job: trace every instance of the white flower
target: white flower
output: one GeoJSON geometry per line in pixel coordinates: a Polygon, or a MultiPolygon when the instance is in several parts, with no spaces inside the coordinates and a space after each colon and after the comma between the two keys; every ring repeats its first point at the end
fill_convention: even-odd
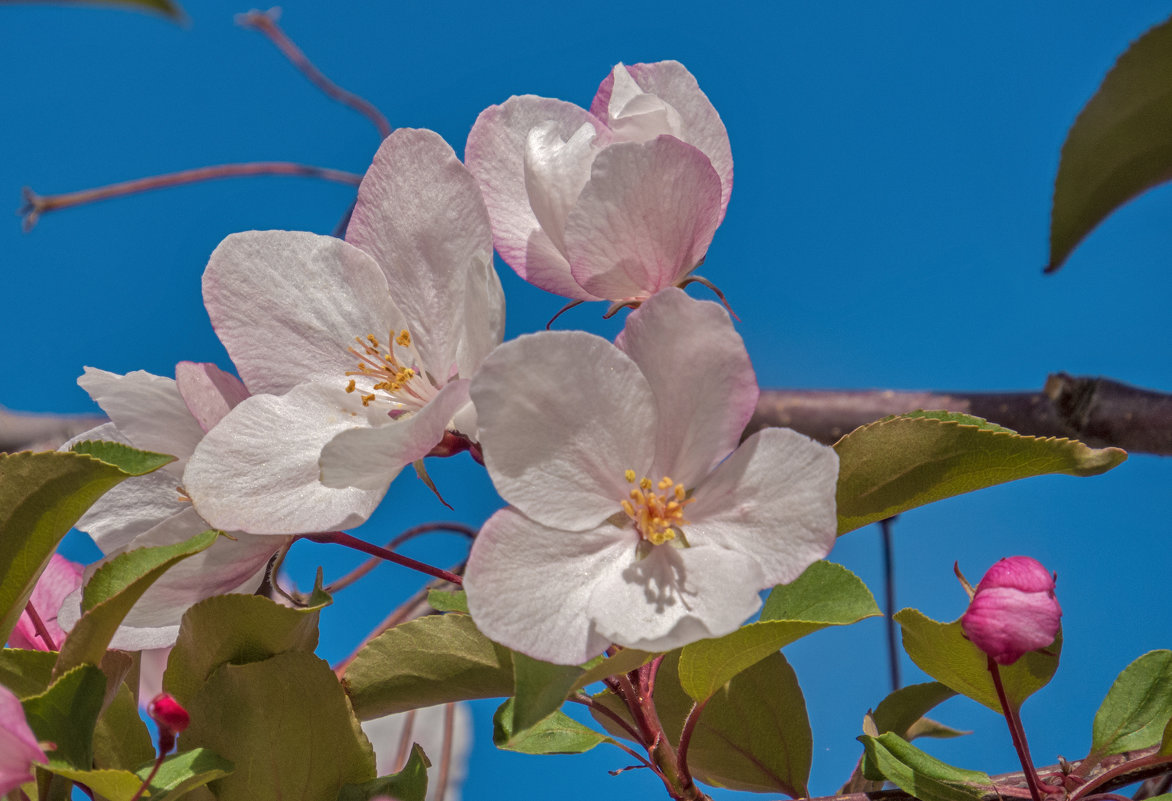
{"type": "Polygon", "coordinates": [[[496,247],[504,260],[524,279],[548,291],[577,300],[639,301],[668,286],[680,285],[702,261],[731,196],[733,166],[728,137],[720,117],[687,69],[674,60],[649,64],[617,65],[600,86],[589,111],[564,101],[528,95],[516,96],[481,113],[468,137],[466,156],[469,169],[480,181],[492,220],[496,247]]]}
{"type": "Polygon", "coordinates": [[[400,129],[384,141],[362,183],[345,241],[303,232],[251,232],[229,236],[212,255],[203,280],[205,302],[213,324],[252,396],[238,406],[202,441],[186,470],[184,484],[199,512],[216,526],[265,534],[291,534],[353,527],[369,517],[398,471],[430,453],[450,431],[472,440],[477,432],[468,397],[468,380],[486,354],[503,338],[503,293],[493,267],[488,217],[476,182],[437,133],[400,129]]]}
{"type": "MultiPolygon", "coordinates": [[[[181,488],[184,465],[204,435],[235,403],[248,394],[238,380],[212,365],[186,362],[177,365],[175,380],[138,371],[122,376],[88,367],[79,382],[112,421],[77,437],[74,441],[105,440],[121,442],[140,449],[174,455],[177,460],[152,473],[127,479],[102,496],[75,526],[88,534],[107,557],[86,569],[86,580],[101,564],[122,553],[143,547],[178,543],[213,527],[196,513],[181,488]]],[[[210,548],[175,565],[147,590],[123,621],[109,647],[125,650],[162,648],[174,644],[182,615],[192,604],[214,595],[257,590],[266,564],[283,541],[231,531],[231,538],[220,537],[210,548]]],[[[59,624],[68,631],[80,616],[80,590],[66,599],[59,612],[59,624]]]]}
{"type": "Polygon", "coordinates": [[[760,607],[759,590],[795,579],[813,562],[827,555],[836,539],[836,452],[787,429],[767,429],[736,446],[759,394],[748,356],[725,311],[716,304],[691,300],[679,289],[666,289],[632,313],[616,345],[582,332],[545,332],[506,343],[486,360],[472,387],[487,468],[499,493],[511,505],[488,520],[472,547],[464,583],[472,616],[487,637],[539,659],[564,664],[578,664],[602,652],[610,643],[661,652],[732,631],[760,607]]]}

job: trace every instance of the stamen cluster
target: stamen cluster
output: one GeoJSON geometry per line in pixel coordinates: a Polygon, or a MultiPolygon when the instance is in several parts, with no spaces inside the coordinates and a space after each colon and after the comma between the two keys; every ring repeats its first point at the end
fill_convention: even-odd
{"type": "MultiPolygon", "coordinates": [[[[689,523],[684,517],[683,508],[694,500],[688,497],[684,486],[665,476],[655,483],[645,475],[630,491],[629,499],[621,502],[622,509],[632,521],[642,537],[653,545],[659,545],[675,538],[680,526],[689,523]]],[[[627,483],[636,484],[636,472],[628,468],[624,475],[627,483]]]]}
{"type": "MultiPolygon", "coordinates": [[[[358,370],[346,372],[346,376],[360,376],[370,378],[375,382],[370,389],[386,391],[397,403],[403,400],[396,395],[404,393],[423,404],[427,400],[409,385],[418,374],[414,368],[402,364],[394,350],[394,344],[404,349],[411,347],[411,337],[408,329],[401,329],[397,335],[393,331],[388,334],[388,342],[385,349],[379,339],[370,333],[365,338],[354,337],[360,350],[352,346],[349,351],[359,358],[358,370]]],[[[373,391],[361,395],[363,406],[369,406],[377,397],[373,391]]],[[[345,392],[352,393],[358,389],[355,379],[351,378],[345,392]]]]}

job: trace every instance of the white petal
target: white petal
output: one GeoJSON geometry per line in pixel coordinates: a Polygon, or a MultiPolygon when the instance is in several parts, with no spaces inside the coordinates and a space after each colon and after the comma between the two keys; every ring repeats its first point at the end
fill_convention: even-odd
{"type": "Polygon", "coordinates": [[[751,556],[715,547],[678,548],[666,543],[656,547],[644,558],[636,561],[630,553],[622,570],[608,572],[604,581],[598,581],[585,611],[601,635],[618,644],[649,651],[667,651],[701,639],[725,635],[736,629],[760,607],[759,590],[768,585],[757,563],[751,556]]]}
{"type": "Polygon", "coordinates": [[[555,125],[554,132],[565,142],[586,123],[594,126],[598,134],[597,146],[609,142],[609,131],[594,116],[577,106],[558,100],[527,95],[512,97],[503,104],[489,107],[480,114],[469,135],[465,151],[467,167],[480,184],[491,221],[495,246],[501,257],[525,280],[548,291],[574,299],[598,300],[579,286],[571,278],[569,262],[542,228],[532,208],[526,183],[525,158],[529,133],[533,128],[551,122],[555,125]]]}
{"type": "Polygon", "coordinates": [[[678,111],[656,95],[644,92],[624,66],[620,63],[611,72],[613,82],[606,115],[607,123],[620,141],[642,142],[666,134],[682,139],[682,120],[678,111]]]}
{"type": "Polygon", "coordinates": [[[371,490],[328,488],[319,481],[321,449],[339,432],[370,424],[360,405],[356,409],[347,407],[351,399],[341,390],[305,383],[283,396],[255,395],[242,402],[205,436],[184,473],[184,486],[201,516],[217,529],[264,534],[292,534],[318,532],[353,527],[365,521],[377,505],[387,487],[371,490]]]}
{"type": "Polygon", "coordinates": [[[619,143],[606,148],[593,162],[591,177],[570,214],[566,228],[566,249],[575,281],[595,295],[613,300],[642,299],[683,279],[703,259],[716,228],[719,216],[720,185],[718,177],[701,151],[665,135],[643,144],[619,143]]]}
{"type": "Polygon", "coordinates": [[[684,528],[690,542],[710,544],[751,555],[759,562],[767,582],[758,589],[795,580],[811,563],[825,557],[833,547],[837,533],[836,496],[838,457],[834,450],[789,429],[765,429],[751,436],[694,492],[694,503],[685,510],[692,524],[684,528]]]}
{"type": "Polygon", "coordinates": [[[552,527],[569,530],[592,528],[618,511],[630,488],[623,476],[628,468],[644,476],[653,458],[655,413],[652,393],[636,364],[606,340],[583,332],[544,332],[518,338],[497,348],[486,360],[472,383],[471,396],[478,413],[479,435],[490,476],[502,497],[534,520],[552,527]]]}
{"type": "Polygon", "coordinates": [[[565,226],[570,210],[590,177],[592,163],[599,150],[595,143],[599,136],[592,123],[583,123],[568,139],[560,136],[557,122],[547,121],[531,129],[527,137],[524,157],[525,183],[531,207],[542,228],[559,250],[565,254],[564,237],[565,226]]]}
{"type": "Polygon", "coordinates": [[[183,402],[203,431],[209,430],[233,408],[250,394],[237,377],[220,369],[215,364],[184,361],[176,364],[176,385],[183,402]]]}
{"type": "Polygon", "coordinates": [[[484,524],[472,547],[464,578],[470,612],[478,628],[490,639],[537,659],[560,664],[579,664],[601,653],[610,643],[595,630],[584,611],[598,583],[609,574],[622,571],[624,553],[633,553],[637,537],[633,530],[623,530],[607,524],[592,530],[572,532],[547,528],[510,508],[499,511],[484,524]]]}
{"type": "Polygon", "coordinates": [[[655,394],[659,421],[654,478],[667,475],[693,489],[717,464],[735,449],[756,405],[758,390],[754,373],[743,342],[724,309],[716,303],[692,300],[680,289],[668,288],[658,293],[629,315],[617,343],[639,366],[655,394]]]}
{"type": "Polygon", "coordinates": [[[355,338],[373,335],[381,339],[405,326],[406,320],[390,298],[384,274],[373,258],[358,248],[335,238],[302,232],[258,231],[229,235],[214,251],[203,277],[204,300],[213,325],[250,392],[280,394],[301,383],[316,382],[344,387],[348,380],[345,372],[356,369],[358,359],[349,350],[355,338]]]}
{"type": "Polygon", "coordinates": [[[203,436],[203,432],[183,402],[173,379],[153,375],[144,371],[136,371],[122,376],[86,366],[84,375],[77,382],[105,412],[129,444],[137,448],[176,456],[178,461],[169,467],[173,472],[180,473],[186,460],[203,436]]]}
{"type": "MultiPolygon", "coordinates": [[[[655,63],[626,65],[625,71],[643,91],[657,97],[678,114],[681,122],[678,137],[701,150],[708,158],[721,179],[722,193],[720,219],[722,220],[730,198],[733,182],[733,161],[727,131],[718,113],[693,76],[683,65],[675,61],[664,61],[655,63]]],[[[612,99],[615,76],[613,71],[602,83],[591,107],[592,113],[610,124],[609,116],[612,99]]]]}
{"type": "Polygon", "coordinates": [[[453,414],[468,403],[468,380],[462,379],[449,384],[420,411],[401,420],[388,422],[374,427],[354,428],[340,432],[323,448],[320,459],[321,481],[327,487],[355,487],[373,491],[384,490],[404,467],[426,456],[440,441],[453,414]]]}
{"type": "Polygon", "coordinates": [[[384,140],[362,182],[345,240],[369,253],[382,266],[392,297],[404,315],[424,364],[439,381],[446,381],[455,366],[467,378],[486,354],[504,338],[504,296],[492,263],[492,232],[478,183],[439,135],[427,130],[398,129],[384,140]]]}

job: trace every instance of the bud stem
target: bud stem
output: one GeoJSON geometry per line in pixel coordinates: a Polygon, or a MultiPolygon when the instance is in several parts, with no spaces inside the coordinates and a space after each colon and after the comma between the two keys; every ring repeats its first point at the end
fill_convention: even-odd
{"type": "Polygon", "coordinates": [[[1012,741],[1019,758],[1028,787],[1033,801],[1042,801],[1043,797],[1038,776],[1031,757],[1025,735],[1017,709],[1008,700],[999,671],[999,667],[992,657],[987,657],[987,665],[990,672],[1009,728],[1012,741]]]}

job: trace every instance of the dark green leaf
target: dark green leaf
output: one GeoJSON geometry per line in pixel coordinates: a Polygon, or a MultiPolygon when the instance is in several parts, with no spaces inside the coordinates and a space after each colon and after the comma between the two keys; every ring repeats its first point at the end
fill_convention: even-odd
{"type": "Polygon", "coordinates": [[[40,694],[48,688],[52,678],[52,670],[57,658],[56,652],[4,648],[0,653],[0,684],[8,688],[21,698],[40,694]]]}
{"type": "Polygon", "coordinates": [[[509,698],[500,706],[494,716],[494,742],[499,749],[532,754],[569,754],[586,752],[602,742],[611,742],[610,738],[606,737],[574,720],[559,710],[548,716],[526,730],[518,731],[515,727],[514,699],[509,698]]]}
{"type": "Polygon", "coordinates": [[[169,657],[162,684],[182,704],[192,697],[215,670],[224,664],[243,664],[262,661],[278,654],[293,651],[313,653],[318,641],[318,620],[321,609],[330,602],[329,596],[319,590],[310,598],[306,607],[290,608],[256,595],[226,595],[209,598],[194,605],[184,614],[176,643],[169,657]]]}
{"type": "Polygon", "coordinates": [[[1093,727],[1092,754],[1096,759],[1108,755],[1146,748],[1161,742],[1165,729],[1172,717],[1172,650],[1156,650],[1143,655],[1130,664],[1116,679],[1094,718],[1093,727]]]}
{"type": "Polygon", "coordinates": [[[557,665],[536,660],[515,652],[512,656],[514,675],[514,698],[510,708],[513,718],[509,722],[509,729],[512,734],[521,734],[558,710],[584,672],[581,667],[557,665]]]}
{"type": "Polygon", "coordinates": [[[1050,237],[1050,259],[1046,272],[1057,270],[1083,238],[1116,209],[1144,191],[1172,178],[1172,89],[1172,19],[1149,30],[1122,55],[1077,118],[1063,145],[1054,190],[1050,237]]]}
{"type": "Polygon", "coordinates": [[[374,755],[329,664],[310,654],[290,651],[263,661],[240,665],[224,664],[211,676],[187,707],[192,723],[179,740],[181,749],[206,748],[237,765],[237,771],[209,783],[218,801],[251,801],[280,798],[289,801],[315,801],[336,797],[343,784],[370,782],[375,776],[374,755]]]}
{"type": "Polygon", "coordinates": [[[978,801],[986,795],[995,795],[996,791],[989,776],[983,772],[960,769],[942,762],[921,751],[892,732],[877,737],[863,735],[858,738],[864,745],[863,773],[868,779],[877,780],[886,779],[921,801],[978,801]]]}
{"type": "MultiPolygon", "coordinates": [[[[108,490],[130,476],[140,474],[84,454],[65,452],[0,454],[0,642],[6,641],[14,628],[38,579],[61,539],[93,503],[108,490]]],[[[119,446],[132,454],[143,454],[125,446],[119,446]]],[[[128,457],[126,461],[134,461],[139,457],[128,457]]]]}
{"type": "Polygon", "coordinates": [[[601,656],[594,659],[584,665],[585,671],[579,678],[575,684],[574,689],[581,689],[591,684],[621,673],[627,673],[645,664],[654,658],[655,654],[628,648],[620,648],[613,656],[607,657],[601,656]]]}
{"type": "Polygon", "coordinates": [[[395,801],[425,801],[428,780],[427,771],[430,763],[423,750],[418,744],[414,744],[407,762],[399,773],[360,784],[347,784],[340,791],[337,801],[367,801],[380,797],[397,799],[395,801]]]}
{"type": "Polygon", "coordinates": [[[465,592],[461,590],[449,592],[433,589],[428,591],[428,603],[439,612],[455,612],[469,614],[465,592]]]}
{"type": "MultiPolygon", "coordinates": [[[[926,673],[957,692],[975,700],[1001,715],[1002,709],[988,666],[988,657],[964,637],[960,621],[943,623],[931,620],[917,610],[908,608],[896,614],[895,619],[901,625],[904,648],[915,663],[926,673]]],[[[1018,708],[1031,695],[1049,682],[1057,668],[1061,649],[1061,631],[1054,642],[1046,648],[1028,652],[1012,665],[998,666],[1007,697],[1018,708]]]]}
{"type": "Polygon", "coordinates": [[[57,748],[49,755],[52,762],[62,767],[86,770],[92,768],[93,754],[92,741],[94,729],[102,706],[107,684],[106,675],[94,665],[82,665],[66,673],[56,680],[44,693],[24,699],[22,703],[29,725],[38,739],[54,743],[57,748]]]}
{"type": "Polygon", "coordinates": [[[696,701],[706,700],[731,678],[782,647],[812,632],[831,626],[849,624],[880,613],[872,595],[860,579],[841,565],[822,561],[812,565],[793,583],[776,587],[766,603],[759,622],[751,623],[723,637],[698,641],[683,648],[679,662],[679,677],[684,690],[696,701]]]}
{"type": "Polygon", "coordinates": [[[919,413],[888,418],[856,429],[834,445],[840,460],[837,501],[840,535],[907,510],[953,496],[1018,479],[1053,473],[1086,476],[1101,474],[1126,460],[1126,452],[1116,448],[1093,449],[1076,440],[1022,436],[978,418],[951,413],[919,413]]]}
{"type": "Polygon", "coordinates": [[[453,701],[477,698],[510,696],[515,688],[511,652],[485,638],[467,615],[449,614],[423,617],[394,627],[374,638],[361,649],[347,668],[343,682],[360,719],[365,720],[401,711],[453,701]]]}
{"type": "Polygon", "coordinates": [[[139,713],[134,697],[125,683],[119,685],[111,703],[101,714],[94,732],[94,764],[95,768],[133,771],[143,763],[154,761],[155,749],[150,734],[139,713]]]}

